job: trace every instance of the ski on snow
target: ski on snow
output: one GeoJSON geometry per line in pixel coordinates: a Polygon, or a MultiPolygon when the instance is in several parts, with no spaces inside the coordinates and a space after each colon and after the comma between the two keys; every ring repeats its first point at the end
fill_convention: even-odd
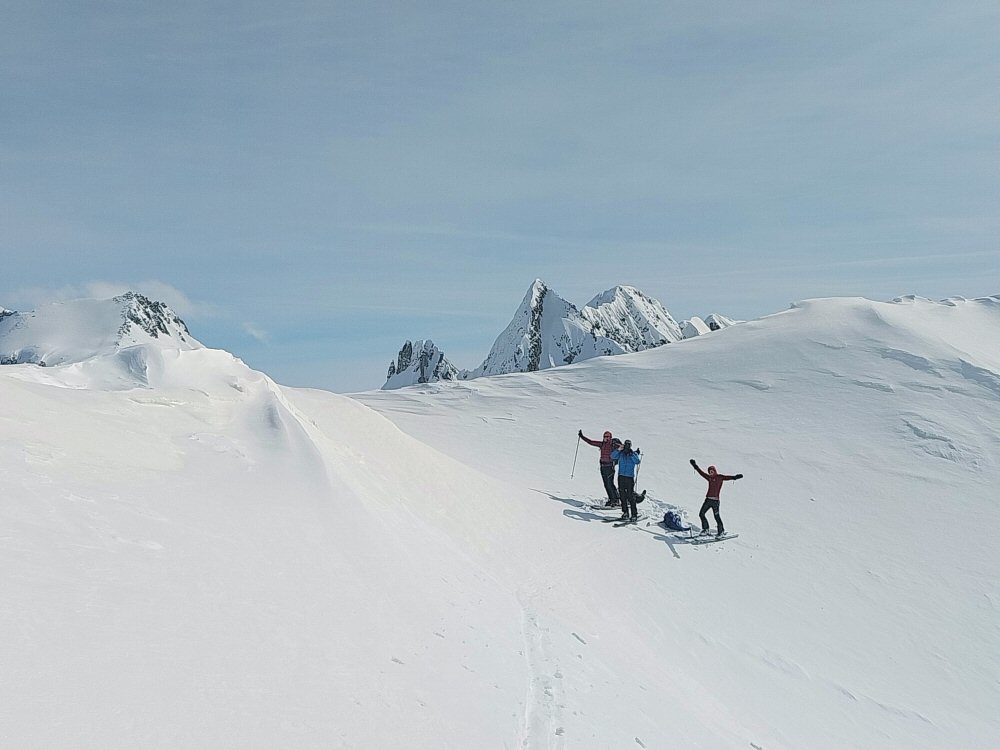
{"type": "Polygon", "coordinates": [[[723,541],[730,539],[737,538],[740,534],[727,532],[720,536],[714,535],[715,534],[691,536],[688,541],[692,544],[705,544],[723,541]]]}
{"type": "MultiPolygon", "coordinates": [[[[610,505],[592,504],[587,507],[592,510],[603,510],[620,509],[620,504],[610,505]]],[[[636,504],[640,503],[644,501],[646,497],[646,490],[636,496],[636,504]]]]}
{"type": "Polygon", "coordinates": [[[640,515],[635,519],[630,519],[626,520],[620,519],[608,519],[611,520],[616,520],[619,521],[613,525],[617,527],[635,525],[639,521],[644,520],[644,516],[640,515]]]}

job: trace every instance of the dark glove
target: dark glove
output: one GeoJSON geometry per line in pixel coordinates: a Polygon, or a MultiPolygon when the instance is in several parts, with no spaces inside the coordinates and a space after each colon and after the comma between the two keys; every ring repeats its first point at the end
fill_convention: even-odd
{"type": "Polygon", "coordinates": [[[638,454],[641,454],[641,450],[637,448],[636,448],[634,452],[638,454]]]}
{"type": "Polygon", "coordinates": [[[583,436],[582,429],[580,430],[578,430],[578,437],[582,438],[583,436]]]}
{"type": "Polygon", "coordinates": [[[690,459],[690,463],[693,467],[697,467],[697,464],[695,459],[690,459]]]}
{"type": "Polygon", "coordinates": [[[741,479],[745,476],[742,474],[738,474],[734,476],[734,479],[739,480],[737,479],[741,479]]]}

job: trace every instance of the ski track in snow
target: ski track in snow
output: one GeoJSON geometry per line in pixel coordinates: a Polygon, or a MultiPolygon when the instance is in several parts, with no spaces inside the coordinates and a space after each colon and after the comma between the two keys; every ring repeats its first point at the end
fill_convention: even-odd
{"type": "Polygon", "coordinates": [[[524,656],[528,671],[528,682],[525,700],[524,729],[519,744],[520,750],[563,750],[565,746],[564,729],[562,725],[563,696],[561,683],[562,675],[556,662],[551,655],[551,640],[548,628],[541,623],[536,612],[522,604],[522,630],[524,645],[524,656]]]}

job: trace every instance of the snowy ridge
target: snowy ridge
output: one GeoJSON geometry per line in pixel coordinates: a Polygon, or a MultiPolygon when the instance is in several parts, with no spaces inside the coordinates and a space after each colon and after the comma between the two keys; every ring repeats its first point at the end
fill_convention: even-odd
{"type": "Polygon", "coordinates": [[[709,328],[713,331],[721,330],[737,323],[737,321],[721,315],[714,313],[704,319],[704,321],[709,328]]]}
{"type": "Polygon", "coordinates": [[[808,300],[780,313],[684,343],[552,369],[347,397],[281,386],[224,351],[141,344],[126,348],[147,356],[145,383],[109,388],[105,368],[112,354],[46,369],[24,364],[0,368],[0,559],[4,588],[0,725],[10,747],[574,747],[895,748],[992,747],[1000,745],[1000,650],[996,649],[1000,555],[990,530],[1000,526],[995,486],[1000,460],[1000,297],[935,302],[911,296],[889,304],[859,299],[808,300]],[[588,506],[601,495],[596,449],[583,445],[570,479],[578,428],[589,434],[609,428],[644,451],[639,486],[651,491],[644,510],[678,509],[693,521],[706,489],[687,458],[746,476],[722,490],[722,514],[737,538],[699,548],[653,524],[615,529],[588,506]]]}
{"type": "MultiPolygon", "coordinates": [[[[640,351],[680,340],[683,336],[681,328],[661,303],[631,286],[617,286],[598,295],[581,309],[561,297],[540,279],[535,279],[507,327],[496,339],[488,355],[480,366],[472,370],[457,369],[436,346],[418,356],[412,341],[405,342],[394,362],[390,363],[385,390],[440,380],[464,380],[486,376],[543,370],[597,357],[640,351]]],[[[719,321],[733,322],[719,316],[719,321]]]]}
{"type": "Polygon", "coordinates": [[[422,383],[459,379],[463,375],[445,356],[431,340],[421,341],[405,341],[395,362],[390,363],[385,388],[395,388],[422,383]]]}
{"type": "Polygon", "coordinates": [[[682,339],[680,327],[661,303],[631,286],[617,286],[595,297],[581,311],[581,315],[590,322],[595,334],[603,334],[619,343],[626,352],[636,352],[682,339]]]}
{"type": "Polygon", "coordinates": [[[529,289],[509,325],[497,338],[485,360],[469,377],[475,377],[522,372],[532,372],[598,356],[624,353],[625,349],[620,343],[607,336],[599,335],[590,322],[580,314],[576,307],[558,295],[540,280],[536,279],[529,289]]]}
{"type": "Polygon", "coordinates": [[[194,349],[202,346],[189,332],[183,321],[166,305],[132,291],[109,300],[85,299],[48,304],[30,312],[4,311],[0,316],[0,364],[32,363],[42,365],[53,365],[82,362],[97,356],[114,354],[131,346],[146,344],[162,348],[194,349]]]}
{"type": "Polygon", "coordinates": [[[683,321],[681,325],[682,333],[683,338],[688,339],[703,335],[712,331],[712,329],[707,322],[699,317],[695,316],[693,318],[683,321]]]}

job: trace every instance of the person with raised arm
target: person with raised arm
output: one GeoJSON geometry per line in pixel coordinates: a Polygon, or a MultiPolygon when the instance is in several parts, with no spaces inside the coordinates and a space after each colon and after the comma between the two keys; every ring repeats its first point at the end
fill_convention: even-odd
{"type": "Polygon", "coordinates": [[[730,480],[734,481],[743,478],[743,474],[729,475],[719,474],[715,466],[709,466],[706,472],[701,470],[694,458],[690,460],[690,464],[702,477],[708,481],[708,487],[705,499],[699,513],[702,527],[702,534],[709,534],[709,523],[706,516],[707,510],[712,510],[717,526],[717,536],[723,536],[725,532],[723,522],[720,515],[720,493],[723,482],[730,480]]]}
{"type": "Polygon", "coordinates": [[[615,467],[611,454],[619,441],[615,439],[610,431],[605,431],[602,440],[594,440],[587,437],[579,429],[578,437],[588,444],[600,448],[600,457],[599,462],[602,481],[608,498],[605,507],[615,507],[619,505],[619,493],[614,481],[615,467]]]}

